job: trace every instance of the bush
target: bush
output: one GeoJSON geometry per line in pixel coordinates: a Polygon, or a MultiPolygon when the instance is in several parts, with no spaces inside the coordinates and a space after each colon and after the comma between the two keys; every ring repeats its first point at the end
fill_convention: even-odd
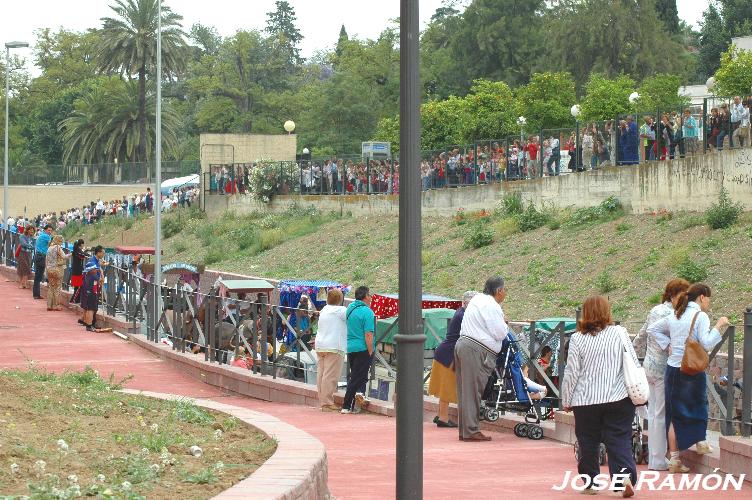
{"type": "Polygon", "coordinates": [[[564,225],[569,227],[573,227],[603,222],[607,222],[618,218],[623,215],[623,208],[621,202],[616,198],[612,196],[602,202],[596,207],[581,208],[574,211],[564,225]]]}
{"type": "Polygon", "coordinates": [[[487,246],[493,243],[493,232],[487,226],[487,224],[479,223],[475,223],[471,231],[466,237],[464,243],[464,248],[471,248],[475,249],[487,246]]]}
{"type": "Polygon", "coordinates": [[[506,217],[493,224],[493,228],[497,236],[503,238],[509,236],[518,232],[519,230],[516,219],[511,217],[506,217]]]}
{"type": "Polygon", "coordinates": [[[719,196],[718,203],[713,204],[706,212],[706,221],[712,229],[720,229],[729,227],[736,223],[744,209],[743,204],[733,202],[730,198],[726,189],[722,187],[719,196]]]}
{"type": "Polygon", "coordinates": [[[681,230],[689,229],[690,228],[703,225],[705,223],[705,219],[702,216],[694,214],[689,214],[680,219],[679,226],[681,230]]]}
{"type": "Polygon", "coordinates": [[[600,273],[596,279],[596,285],[599,292],[603,294],[608,293],[618,288],[618,286],[611,275],[608,271],[604,270],[604,271],[600,273]]]}
{"type": "Polygon", "coordinates": [[[226,251],[223,245],[213,244],[215,245],[210,246],[205,257],[204,262],[207,265],[213,264],[222,261],[226,255],[226,251]]]}
{"type": "Polygon", "coordinates": [[[284,234],[281,229],[263,230],[260,235],[260,246],[262,251],[268,250],[273,248],[281,244],[284,240],[284,234]]]}
{"type": "Polygon", "coordinates": [[[173,246],[173,251],[177,254],[179,254],[185,252],[188,248],[187,244],[183,241],[177,241],[173,246]]]}
{"type": "Polygon", "coordinates": [[[544,226],[548,221],[548,217],[544,212],[537,209],[534,204],[530,204],[523,212],[519,213],[516,217],[517,224],[519,229],[524,232],[533,230],[544,226]]]}
{"type": "Polygon", "coordinates": [[[176,217],[165,217],[162,223],[162,234],[165,239],[169,239],[182,231],[183,225],[180,220],[176,217]]]}
{"type": "Polygon", "coordinates": [[[495,211],[501,215],[509,216],[513,216],[523,213],[524,207],[521,194],[518,192],[513,192],[511,193],[505,193],[499,203],[498,203],[495,211]]]}
{"type": "Polygon", "coordinates": [[[707,264],[693,261],[688,255],[684,260],[679,263],[676,267],[677,276],[681,278],[685,279],[691,283],[695,283],[703,281],[708,278],[708,268],[707,264]]]}

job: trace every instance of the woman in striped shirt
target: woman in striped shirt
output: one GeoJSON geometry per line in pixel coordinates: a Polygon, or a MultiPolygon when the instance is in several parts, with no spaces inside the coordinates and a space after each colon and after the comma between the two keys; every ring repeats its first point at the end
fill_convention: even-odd
{"type": "Polygon", "coordinates": [[[626,350],[638,365],[638,360],[625,329],[620,326],[614,326],[609,302],[603,296],[592,296],[585,301],[577,330],[571,337],[562,387],[562,403],[565,411],[574,411],[575,431],[581,453],[578,469],[579,474],[590,477],[584,493],[595,494],[593,480],[600,472],[598,457],[600,441],[607,446],[609,471],[611,475],[629,475],[623,484],[622,496],[629,497],[635,494],[632,485],[636,483],[636,466],[631,447],[632,423],[635,413],[635,406],[629,398],[622,370],[622,353],[626,350]]]}

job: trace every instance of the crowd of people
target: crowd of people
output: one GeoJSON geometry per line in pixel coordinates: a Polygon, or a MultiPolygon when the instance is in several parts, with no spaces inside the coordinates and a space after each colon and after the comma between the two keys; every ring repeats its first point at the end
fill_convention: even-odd
{"type": "MultiPolygon", "coordinates": [[[[706,353],[722,340],[721,330],[730,324],[724,316],[712,326],[709,318],[711,291],[707,285],[675,279],[667,283],[660,303],[649,312],[646,322],[633,341],[625,328],[614,323],[609,302],[604,296],[592,296],[585,300],[576,331],[569,341],[560,397],[563,410],[574,414],[576,436],[581,454],[577,471],[591,480],[585,486],[585,493],[595,494],[596,476],[600,474],[599,451],[601,442],[607,446],[609,472],[625,497],[633,496],[638,473],[632,448],[632,435],[636,409],[625,380],[624,353],[639,367],[639,360],[634,345],[647,344],[644,365],[650,390],[647,406],[649,437],[649,470],[685,473],[690,469],[680,461],[680,452],[694,446],[697,453],[706,454],[713,452],[706,438],[708,415],[705,371],[689,374],[683,363],[688,343],[696,341],[706,353]]],[[[462,304],[450,322],[445,340],[436,349],[427,393],[440,398],[439,411],[433,422],[440,428],[457,428],[460,442],[488,442],[493,438],[480,430],[480,401],[510,328],[501,307],[508,294],[501,276],[487,279],[482,293],[465,292],[462,304]],[[457,422],[450,420],[449,406],[457,403],[457,422]]],[[[317,387],[322,410],[351,414],[358,413],[368,405],[365,388],[374,350],[374,315],[370,308],[370,292],[366,286],[356,290],[354,302],[344,308],[341,293],[332,290],[320,315],[318,333],[315,341],[319,359],[317,387]],[[333,399],[345,355],[349,366],[347,388],[342,409],[336,406],[333,399]]],[[[550,374],[551,347],[545,346],[538,361],[541,371],[550,374]]],[[[546,388],[526,378],[531,393],[540,392],[545,395],[546,388]]]]}
{"type": "MultiPolygon", "coordinates": [[[[140,194],[125,195],[119,200],[105,200],[99,199],[81,207],[76,207],[37,215],[31,218],[21,215],[8,217],[6,223],[11,233],[23,234],[28,227],[44,228],[48,225],[56,231],[61,231],[71,224],[87,225],[96,223],[108,217],[116,216],[121,217],[137,217],[141,215],[154,215],[154,195],[148,186],[145,192],[140,194]]],[[[200,190],[196,187],[175,188],[169,195],[162,196],[161,209],[165,212],[178,208],[190,208],[198,197],[200,190]]]]}
{"type": "MultiPolygon", "coordinates": [[[[593,170],[606,166],[634,165],[644,161],[670,160],[703,153],[703,144],[707,143],[707,152],[750,145],[750,107],[752,96],[744,98],[737,96],[732,101],[710,109],[707,117],[695,108],[645,115],[626,115],[617,121],[585,122],[571,129],[543,130],[541,134],[530,134],[502,141],[485,141],[469,146],[448,148],[444,151],[424,152],[420,166],[422,189],[427,190],[559,175],[565,173],[593,170]]],[[[331,158],[321,161],[303,161],[298,163],[295,172],[278,181],[277,190],[280,195],[298,191],[304,194],[399,194],[399,160],[359,160],[331,158]]],[[[213,165],[211,169],[211,191],[220,194],[249,193],[250,179],[255,163],[233,165],[213,165]]]]}
{"type": "Polygon", "coordinates": [[[62,289],[67,267],[70,268],[70,285],[74,289],[69,302],[80,304],[83,310],[79,323],[89,331],[97,331],[96,314],[99,304],[99,296],[104,276],[102,269],[108,264],[103,261],[104,251],[103,246],[96,246],[87,251],[84,246],[84,239],[79,239],[73,243],[72,248],[66,247],[62,235],[54,233],[53,225],[47,223],[38,230],[31,224],[24,227],[19,237],[15,255],[19,289],[28,289],[28,285],[33,273],[32,298],[38,300],[43,300],[41,293],[41,285],[45,280],[47,284],[47,311],[62,311],[64,307],[62,296],[62,289]]]}

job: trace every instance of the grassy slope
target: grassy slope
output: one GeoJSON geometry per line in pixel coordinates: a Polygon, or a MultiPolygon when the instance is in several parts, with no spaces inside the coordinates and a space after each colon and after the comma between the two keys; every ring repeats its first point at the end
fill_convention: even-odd
{"type": "MultiPolygon", "coordinates": [[[[677,213],[670,219],[648,215],[624,216],[612,221],[578,228],[540,229],[524,233],[515,232],[508,220],[494,218],[488,222],[495,235],[492,245],[477,249],[462,248],[469,225],[457,226],[447,217],[426,217],[423,222],[423,270],[425,291],[454,297],[469,289],[479,289],[488,275],[501,274],[507,279],[509,294],[504,308],[512,319],[531,319],[562,315],[569,316],[587,295],[606,291],[613,304],[615,318],[629,324],[630,330],[638,327],[667,280],[675,276],[676,265],[686,257],[709,266],[707,282],[713,289],[713,316],[727,315],[738,322],[745,307],[752,303],[752,213],[743,214],[741,221],[729,229],[711,231],[697,214],[677,213]]],[[[230,213],[216,221],[180,221],[184,231],[164,241],[166,261],[202,262],[210,254],[210,268],[275,278],[331,279],[353,284],[368,284],[374,291],[393,292],[397,290],[398,220],[393,216],[345,217],[300,215],[284,218],[236,217],[230,213]],[[246,237],[266,241],[240,251],[237,242],[244,231],[257,231],[246,237]],[[223,238],[234,243],[218,244],[223,238]]],[[[153,237],[153,219],[137,223],[128,231],[111,224],[105,229],[87,230],[87,240],[106,244],[149,244],[153,237]]]]}

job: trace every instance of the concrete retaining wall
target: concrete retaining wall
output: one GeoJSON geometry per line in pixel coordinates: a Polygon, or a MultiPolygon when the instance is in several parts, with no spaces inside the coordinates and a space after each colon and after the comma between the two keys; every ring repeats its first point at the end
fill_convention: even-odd
{"type": "MultiPolygon", "coordinates": [[[[79,208],[99,199],[106,200],[121,200],[124,195],[139,194],[145,193],[148,185],[154,190],[154,185],[144,184],[118,184],[116,185],[67,185],[45,186],[9,186],[9,213],[14,217],[25,214],[29,217],[34,217],[38,214],[57,212],[75,207],[79,208]]],[[[0,189],[0,210],[2,210],[3,189],[0,189]]]]}
{"type": "MultiPolygon", "coordinates": [[[[461,187],[426,191],[422,195],[423,213],[427,215],[453,215],[460,207],[469,210],[491,209],[508,192],[519,192],[526,200],[562,207],[584,207],[595,206],[611,195],[619,198],[628,212],[639,213],[661,209],[698,211],[705,210],[717,200],[721,185],[728,190],[732,198],[745,204],[748,209],[752,209],[752,149],[748,148],[667,161],[645,163],[637,166],[611,167],[589,172],[488,185],[461,187]]],[[[298,195],[276,196],[268,206],[247,195],[206,195],[206,208],[209,215],[231,210],[241,214],[259,210],[282,211],[291,204],[314,205],[324,212],[332,211],[356,214],[399,214],[399,197],[392,195],[354,195],[332,196],[298,195]]]]}

